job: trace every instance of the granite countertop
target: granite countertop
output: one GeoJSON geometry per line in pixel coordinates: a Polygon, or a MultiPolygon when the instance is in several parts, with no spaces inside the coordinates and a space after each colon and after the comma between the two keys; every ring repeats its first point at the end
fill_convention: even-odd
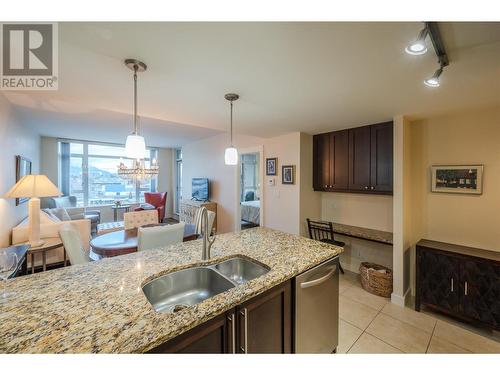
{"type": "Polygon", "coordinates": [[[334,232],[340,234],[358,238],[393,245],[393,233],[389,232],[366,228],[343,224],[337,223],[332,223],[333,225],[334,232]]]}
{"type": "Polygon", "coordinates": [[[255,228],[240,232],[218,235],[212,249],[212,260],[201,262],[201,240],[186,242],[161,249],[129,254],[83,265],[78,265],[17,278],[7,282],[8,290],[17,292],[7,303],[0,304],[0,353],[137,353],[146,351],[192,328],[342,252],[342,248],[274,230],[263,228],[255,228]],[[176,313],[156,313],[141,290],[141,286],[151,279],[170,272],[195,265],[211,264],[236,255],[247,256],[265,264],[272,269],[267,274],[176,313]]]}

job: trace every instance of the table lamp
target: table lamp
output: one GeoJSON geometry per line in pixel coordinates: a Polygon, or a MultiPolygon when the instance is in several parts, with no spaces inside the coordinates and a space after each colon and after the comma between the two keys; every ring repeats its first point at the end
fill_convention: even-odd
{"type": "Polygon", "coordinates": [[[37,247],[42,245],[44,241],[40,240],[40,197],[49,197],[62,195],[58,188],[44,175],[26,175],[19,180],[5,195],[6,198],[30,198],[28,208],[29,212],[28,216],[29,236],[29,245],[32,247],[37,247]]]}

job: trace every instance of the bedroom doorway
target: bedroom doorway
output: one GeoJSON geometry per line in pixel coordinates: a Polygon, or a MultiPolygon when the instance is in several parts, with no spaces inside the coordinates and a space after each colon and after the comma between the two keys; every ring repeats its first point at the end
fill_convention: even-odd
{"type": "Polygon", "coordinates": [[[238,179],[239,191],[239,212],[237,217],[239,218],[239,229],[244,230],[260,226],[262,225],[261,219],[262,207],[262,189],[261,185],[262,181],[262,151],[258,149],[254,150],[242,150],[239,159],[239,174],[238,179]]]}

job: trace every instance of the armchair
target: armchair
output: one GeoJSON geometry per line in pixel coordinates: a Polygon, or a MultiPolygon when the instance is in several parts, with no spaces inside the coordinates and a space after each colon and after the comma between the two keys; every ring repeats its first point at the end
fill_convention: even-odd
{"type": "Polygon", "coordinates": [[[138,211],[152,209],[156,209],[158,212],[158,222],[162,223],[165,216],[165,211],[167,195],[167,192],[159,192],[149,193],[144,193],[145,199],[146,204],[139,207],[133,211],[138,211]]]}

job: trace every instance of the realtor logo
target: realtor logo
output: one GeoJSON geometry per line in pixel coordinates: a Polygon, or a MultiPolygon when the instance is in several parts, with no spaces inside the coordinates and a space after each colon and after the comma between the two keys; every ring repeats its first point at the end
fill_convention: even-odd
{"type": "Polygon", "coordinates": [[[0,90],[58,90],[58,31],[56,23],[10,24],[3,23],[0,28],[1,32],[0,39],[1,46],[0,71],[0,90]]]}

